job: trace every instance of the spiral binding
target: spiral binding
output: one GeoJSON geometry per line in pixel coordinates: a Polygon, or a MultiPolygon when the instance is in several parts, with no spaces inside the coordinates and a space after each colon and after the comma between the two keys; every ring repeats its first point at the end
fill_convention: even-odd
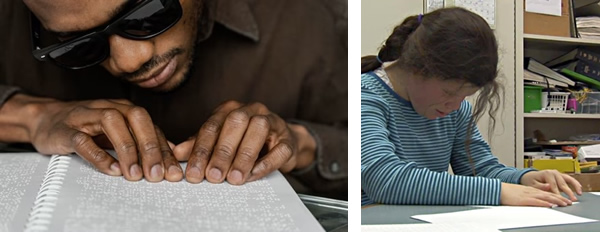
{"type": "Polygon", "coordinates": [[[38,193],[27,222],[25,226],[25,231],[43,231],[47,230],[51,220],[52,214],[56,205],[62,184],[68,168],[69,162],[71,158],[70,156],[58,155],[53,155],[50,160],[45,176],[38,193]]]}

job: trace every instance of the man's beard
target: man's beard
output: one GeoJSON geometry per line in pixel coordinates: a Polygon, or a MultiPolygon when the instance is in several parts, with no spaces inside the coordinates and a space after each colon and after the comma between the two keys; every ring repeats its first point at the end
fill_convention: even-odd
{"type": "Polygon", "coordinates": [[[188,80],[193,74],[195,70],[194,69],[196,61],[198,58],[198,54],[197,56],[195,48],[196,46],[196,42],[192,47],[188,57],[186,58],[187,62],[185,70],[181,79],[171,87],[169,89],[163,90],[158,90],[161,92],[172,92],[178,89],[185,84],[188,80]]]}

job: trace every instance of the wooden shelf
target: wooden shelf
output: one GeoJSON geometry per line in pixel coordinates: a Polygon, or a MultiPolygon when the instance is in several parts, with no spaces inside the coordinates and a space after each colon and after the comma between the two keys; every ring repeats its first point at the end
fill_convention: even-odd
{"type": "Polygon", "coordinates": [[[531,34],[523,34],[523,39],[524,37],[525,42],[540,42],[549,44],[562,45],[572,45],[574,46],[579,45],[596,46],[600,46],[600,40],[592,39],[575,38],[567,37],[551,36],[531,34]]]}
{"type": "Polygon", "coordinates": [[[567,114],[547,113],[525,113],[523,114],[525,118],[555,118],[574,119],[600,119],[600,114],[567,114]]]}
{"type": "Polygon", "coordinates": [[[537,142],[534,144],[541,145],[591,145],[600,144],[600,141],[558,141],[553,143],[545,141],[543,142],[537,142]]]}

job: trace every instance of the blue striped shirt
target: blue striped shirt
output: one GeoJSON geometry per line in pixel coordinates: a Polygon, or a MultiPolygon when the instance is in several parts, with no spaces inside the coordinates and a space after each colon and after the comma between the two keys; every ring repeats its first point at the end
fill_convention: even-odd
{"type": "Polygon", "coordinates": [[[410,103],[398,95],[375,74],[371,72],[361,75],[361,151],[362,205],[377,203],[390,204],[401,204],[496,205],[500,203],[501,182],[519,183],[521,176],[532,169],[520,170],[500,164],[497,158],[492,155],[489,146],[484,140],[477,128],[473,127],[470,148],[477,176],[473,177],[472,171],[465,149],[465,140],[471,115],[471,106],[468,101],[463,101],[459,109],[442,118],[430,120],[416,113],[410,103]],[[447,173],[449,163],[455,175],[447,173]]]}

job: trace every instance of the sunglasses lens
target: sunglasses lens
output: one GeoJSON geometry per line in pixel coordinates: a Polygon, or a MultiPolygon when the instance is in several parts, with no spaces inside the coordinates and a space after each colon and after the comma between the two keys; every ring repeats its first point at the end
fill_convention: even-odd
{"type": "Polygon", "coordinates": [[[85,67],[103,60],[106,57],[108,49],[107,45],[102,38],[94,37],[90,37],[83,39],[74,41],[53,51],[48,54],[53,59],[58,63],[63,66],[74,68],[80,68],[85,67]]]}
{"type": "Polygon", "coordinates": [[[176,23],[181,16],[182,12],[181,7],[179,4],[178,0],[163,0],[159,1],[152,1],[124,19],[120,25],[121,30],[125,33],[133,37],[146,37],[155,35],[164,31],[176,23]]]}

